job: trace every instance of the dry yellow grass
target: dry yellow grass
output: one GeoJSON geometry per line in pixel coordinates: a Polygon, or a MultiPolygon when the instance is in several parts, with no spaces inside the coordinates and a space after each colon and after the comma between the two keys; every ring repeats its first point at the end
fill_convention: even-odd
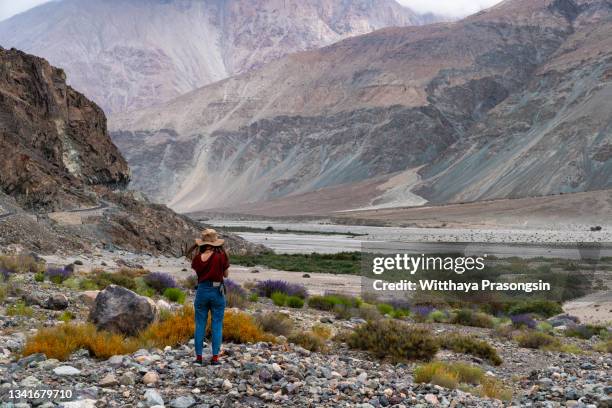
{"type": "Polygon", "coordinates": [[[256,323],[253,317],[246,313],[228,310],[225,314],[223,329],[223,340],[238,343],[252,343],[266,341],[272,342],[276,340],[273,335],[264,332],[262,328],[256,323]]]}
{"type": "Polygon", "coordinates": [[[321,338],[324,340],[326,340],[330,338],[332,334],[332,332],[331,328],[322,324],[318,323],[311,328],[312,333],[321,338]]]}
{"type": "Polygon", "coordinates": [[[169,316],[162,321],[156,322],[150,325],[145,331],[140,334],[139,339],[144,347],[155,347],[162,348],[168,345],[173,346],[186,342],[193,337],[195,328],[194,317],[194,307],[186,306],[176,313],[169,316]]]}
{"type": "Polygon", "coordinates": [[[89,350],[92,355],[98,358],[104,359],[113,355],[126,354],[135,351],[138,347],[138,343],[132,339],[126,339],[122,336],[106,332],[98,331],[93,324],[65,324],[53,327],[41,329],[33,336],[28,339],[23,351],[24,356],[36,353],[43,353],[49,358],[55,358],[61,360],[65,360],[75,351],[82,348],[89,350]]]}
{"type": "Polygon", "coordinates": [[[462,384],[463,390],[479,395],[509,401],[512,397],[512,391],[497,379],[486,376],[481,368],[467,363],[435,361],[418,367],[414,370],[414,380],[418,383],[430,383],[451,389],[458,388],[462,384]]]}
{"type": "MultiPolygon", "coordinates": [[[[186,342],[194,336],[194,307],[186,306],[176,313],[152,324],[138,336],[129,338],[116,334],[98,330],[94,325],[87,323],[77,324],[69,323],[39,330],[36,334],[28,338],[22,354],[27,355],[38,353],[43,353],[49,358],[65,360],[75,351],[82,348],[89,350],[92,355],[101,359],[105,359],[111,356],[131,353],[140,348],[162,348],[166,346],[175,346],[186,342]]],[[[223,337],[225,341],[243,343],[275,340],[274,336],[266,333],[258,326],[250,315],[240,312],[228,311],[225,316],[223,337]]]]}

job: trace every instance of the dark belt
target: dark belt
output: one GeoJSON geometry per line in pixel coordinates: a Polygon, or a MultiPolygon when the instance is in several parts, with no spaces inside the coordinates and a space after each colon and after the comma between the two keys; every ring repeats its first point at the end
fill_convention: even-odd
{"type": "Polygon", "coordinates": [[[199,284],[197,285],[201,285],[209,287],[220,287],[222,284],[222,282],[218,282],[207,280],[197,283],[199,284]]]}

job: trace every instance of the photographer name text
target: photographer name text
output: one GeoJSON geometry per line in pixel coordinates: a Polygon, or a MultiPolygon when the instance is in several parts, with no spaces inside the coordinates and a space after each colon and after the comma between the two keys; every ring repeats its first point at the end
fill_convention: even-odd
{"type": "Polygon", "coordinates": [[[456,282],[452,280],[428,280],[422,279],[417,281],[406,280],[402,280],[395,282],[389,282],[382,280],[375,280],[372,285],[375,291],[429,291],[468,292],[485,291],[520,291],[528,293],[540,291],[551,291],[551,284],[540,280],[536,282],[495,282],[488,280],[482,280],[479,282],[456,282]]]}

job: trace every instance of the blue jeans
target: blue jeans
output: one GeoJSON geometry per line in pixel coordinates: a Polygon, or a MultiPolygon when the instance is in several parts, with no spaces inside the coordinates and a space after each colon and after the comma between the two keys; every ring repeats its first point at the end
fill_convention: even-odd
{"type": "Polygon", "coordinates": [[[202,355],[203,345],[208,317],[210,311],[211,316],[212,348],[213,355],[219,355],[222,339],[222,330],[225,306],[225,298],[221,293],[219,287],[212,287],[209,282],[203,282],[198,285],[194,303],[195,313],[195,347],[196,355],[202,355]]]}

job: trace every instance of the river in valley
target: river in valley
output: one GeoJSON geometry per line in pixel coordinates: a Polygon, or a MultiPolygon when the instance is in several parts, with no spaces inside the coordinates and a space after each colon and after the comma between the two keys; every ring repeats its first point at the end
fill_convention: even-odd
{"type": "Polygon", "coordinates": [[[511,257],[532,258],[540,256],[550,258],[580,259],[588,256],[603,257],[612,257],[612,236],[608,233],[574,230],[508,229],[412,228],[344,225],[314,222],[301,222],[293,223],[264,220],[259,221],[222,219],[210,219],[205,223],[221,230],[225,227],[229,227],[238,235],[252,242],[262,244],[279,253],[331,253],[360,251],[364,245],[368,248],[384,248],[395,245],[400,249],[408,248],[417,252],[452,252],[460,248],[467,254],[480,254],[484,253],[500,257],[511,257]],[[579,245],[575,243],[590,243],[579,245]]]}

